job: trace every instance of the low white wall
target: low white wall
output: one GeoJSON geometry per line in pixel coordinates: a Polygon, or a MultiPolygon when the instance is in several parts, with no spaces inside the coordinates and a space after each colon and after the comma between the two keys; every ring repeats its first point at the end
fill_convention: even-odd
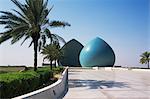
{"type": "Polygon", "coordinates": [[[145,71],[150,72],[150,69],[132,69],[132,71],[145,71]]]}
{"type": "Polygon", "coordinates": [[[11,99],[61,99],[63,96],[68,90],[68,67],[67,67],[62,74],[61,78],[56,82],[55,83],[51,85],[38,90],[32,92],[24,95],[13,98],[11,99]]]}
{"type": "Polygon", "coordinates": [[[150,73],[150,69],[136,69],[132,68],[134,69],[130,68],[128,68],[116,67],[118,68],[114,67],[92,67],[92,69],[97,70],[109,70],[107,71],[116,70],[122,70],[120,71],[124,70],[128,70],[132,71],[130,70],[135,71],[149,71],[150,73]]]}

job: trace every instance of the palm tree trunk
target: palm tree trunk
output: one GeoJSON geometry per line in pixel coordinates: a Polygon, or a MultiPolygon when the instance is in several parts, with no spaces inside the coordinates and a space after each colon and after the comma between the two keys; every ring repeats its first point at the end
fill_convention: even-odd
{"type": "Polygon", "coordinates": [[[148,70],[149,68],[149,60],[148,62],[148,70]]]}
{"type": "Polygon", "coordinates": [[[56,59],[54,65],[55,67],[56,69],[56,59]]]}
{"type": "Polygon", "coordinates": [[[36,40],[34,40],[34,71],[38,70],[37,69],[37,53],[38,41],[36,40]]]}
{"type": "Polygon", "coordinates": [[[50,68],[52,71],[52,60],[50,60],[50,68]]]}

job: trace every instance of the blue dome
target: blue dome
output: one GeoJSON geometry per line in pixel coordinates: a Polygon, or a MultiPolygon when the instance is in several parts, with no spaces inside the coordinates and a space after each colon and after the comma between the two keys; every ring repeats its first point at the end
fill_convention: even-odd
{"type": "Polygon", "coordinates": [[[83,66],[81,67],[86,67],[101,66],[113,66],[115,62],[115,56],[114,52],[110,46],[103,40],[98,37],[97,37],[90,42],[81,50],[79,58],[80,62],[80,64],[83,66]]]}

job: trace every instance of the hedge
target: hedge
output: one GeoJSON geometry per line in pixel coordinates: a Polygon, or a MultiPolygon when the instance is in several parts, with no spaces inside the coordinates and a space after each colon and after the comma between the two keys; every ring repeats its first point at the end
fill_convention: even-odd
{"type": "Polygon", "coordinates": [[[50,79],[53,78],[53,73],[59,72],[63,69],[61,68],[59,68],[52,71],[48,68],[39,68],[36,72],[32,70],[30,70],[23,72],[12,72],[8,73],[0,74],[0,98],[10,98],[18,96],[35,90],[39,88],[44,85],[46,84],[44,83],[50,82],[48,83],[52,83],[54,82],[50,79]]]}

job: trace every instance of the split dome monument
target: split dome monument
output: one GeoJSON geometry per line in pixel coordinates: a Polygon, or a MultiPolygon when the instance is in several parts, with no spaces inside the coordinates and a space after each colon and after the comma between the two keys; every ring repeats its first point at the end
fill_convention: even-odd
{"type": "Polygon", "coordinates": [[[76,67],[96,67],[94,66],[99,67],[112,67],[114,65],[115,61],[115,55],[113,49],[102,39],[98,37],[96,37],[96,38],[92,40],[84,46],[81,43],[74,39],[71,40],[64,45],[61,50],[63,52],[63,56],[59,61],[59,65],[65,66],[76,67]]]}

